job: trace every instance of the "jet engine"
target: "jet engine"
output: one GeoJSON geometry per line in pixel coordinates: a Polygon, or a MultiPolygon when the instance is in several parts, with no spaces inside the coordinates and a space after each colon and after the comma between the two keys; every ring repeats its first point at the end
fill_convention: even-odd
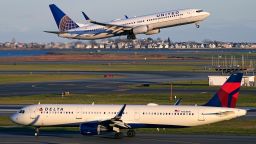
{"type": "Polygon", "coordinates": [[[148,35],[151,35],[160,33],[160,29],[154,29],[156,30],[151,30],[144,34],[148,35]]]}
{"type": "Polygon", "coordinates": [[[102,133],[100,132],[105,132],[108,130],[103,126],[101,125],[97,122],[92,122],[88,123],[84,123],[80,124],[80,133],[83,135],[89,135],[87,136],[92,135],[98,135],[102,133]]]}
{"type": "Polygon", "coordinates": [[[134,28],[133,27],[133,32],[135,35],[138,34],[143,34],[148,32],[149,30],[148,26],[144,25],[140,26],[138,26],[134,28]]]}

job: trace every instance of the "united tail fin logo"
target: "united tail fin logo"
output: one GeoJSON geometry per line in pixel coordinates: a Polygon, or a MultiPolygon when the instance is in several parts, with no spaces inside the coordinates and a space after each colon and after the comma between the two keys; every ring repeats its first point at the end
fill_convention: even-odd
{"type": "Polygon", "coordinates": [[[72,29],[80,27],[66,15],[61,19],[59,27],[59,30],[62,32],[72,29]]]}
{"type": "Polygon", "coordinates": [[[54,4],[50,4],[52,5],[49,5],[51,11],[56,23],[58,27],[60,32],[64,32],[68,30],[78,28],[79,26],[69,17],[60,9],[54,4]]]}
{"type": "Polygon", "coordinates": [[[205,106],[225,107],[228,107],[232,108],[236,107],[237,99],[238,101],[239,92],[241,84],[242,76],[243,78],[243,73],[239,73],[235,74],[232,74],[228,79],[221,87],[218,91],[209,101],[205,106]]]}

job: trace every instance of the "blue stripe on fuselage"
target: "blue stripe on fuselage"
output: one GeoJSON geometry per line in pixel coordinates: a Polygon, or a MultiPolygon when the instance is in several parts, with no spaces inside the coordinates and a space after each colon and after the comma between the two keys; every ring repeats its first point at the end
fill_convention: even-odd
{"type": "MultiPolygon", "coordinates": [[[[165,125],[155,124],[151,124],[135,123],[128,123],[128,125],[135,129],[138,128],[186,128],[190,126],[171,125],[165,125]]],[[[46,126],[49,127],[59,127],[57,126],[66,127],[76,127],[80,125],[82,123],[69,123],[71,124],[56,125],[50,126],[46,126]]],[[[88,123],[90,123],[89,121],[88,123]]],[[[42,127],[44,127],[43,125],[42,127]]]]}
{"type": "Polygon", "coordinates": [[[105,33],[112,34],[113,32],[112,31],[108,31],[104,29],[101,29],[97,30],[86,30],[72,31],[67,32],[70,34],[76,34],[80,35],[87,34],[96,34],[105,33]]]}

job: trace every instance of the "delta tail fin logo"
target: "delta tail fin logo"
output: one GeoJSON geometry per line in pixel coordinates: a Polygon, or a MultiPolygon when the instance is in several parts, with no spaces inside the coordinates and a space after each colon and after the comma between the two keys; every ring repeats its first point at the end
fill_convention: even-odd
{"type": "Polygon", "coordinates": [[[236,107],[237,99],[238,101],[239,92],[243,75],[243,73],[239,73],[235,74],[232,74],[228,79],[221,87],[217,93],[209,100],[210,101],[203,106],[206,106],[223,107],[227,107],[234,108],[236,107]]]}
{"type": "Polygon", "coordinates": [[[58,27],[60,32],[64,32],[68,30],[78,28],[79,26],[70,18],[61,10],[56,6],[56,5],[53,4],[49,5],[50,8],[53,16],[58,27]]]}

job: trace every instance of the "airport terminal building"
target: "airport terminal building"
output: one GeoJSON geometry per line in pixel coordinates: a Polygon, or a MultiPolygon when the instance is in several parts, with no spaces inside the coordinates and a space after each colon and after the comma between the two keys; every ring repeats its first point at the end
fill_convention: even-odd
{"type": "MultiPolygon", "coordinates": [[[[227,80],[229,76],[208,76],[208,80],[209,86],[219,86],[223,85],[226,80],[227,80]]],[[[256,83],[255,76],[243,76],[243,78],[241,84],[243,86],[249,87],[256,86],[256,83]]]]}

